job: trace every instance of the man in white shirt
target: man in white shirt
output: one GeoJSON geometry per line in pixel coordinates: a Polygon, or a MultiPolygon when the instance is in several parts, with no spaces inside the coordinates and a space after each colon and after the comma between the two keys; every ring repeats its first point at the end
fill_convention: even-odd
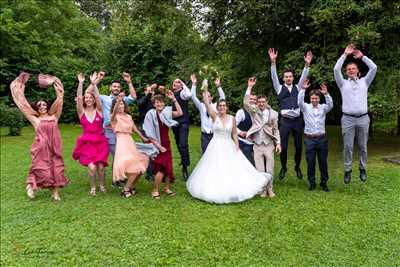
{"type": "Polygon", "coordinates": [[[320,171],[321,179],[320,185],[323,191],[328,192],[329,190],[327,184],[328,178],[329,180],[327,159],[328,155],[328,141],[325,129],[325,123],[326,115],[333,107],[333,101],[331,97],[328,93],[327,87],[324,83],[320,86],[320,90],[315,89],[310,91],[310,104],[304,102],[305,91],[310,85],[306,79],[298,95],[298,105],[303,114],[305,123],[304,134],[304,141],[306,149],[306,158],[308,170],[309,190],[311,191],[316,189],[315,167],[316,157],[318,158],[318,163],[320,171]],[[325,96],[326,104],[320,104],[320,97],[321,93],[325,96]]]}
{"type": "MultiPolygon", "coordinates": [[[[196,107],[199,111],[200,115],[201,129],[201,145],[202,155],[206,151],[207,147],[213,136],[212,129],[212,119],[207,112],[205,104],[198,99],[196,89],[197,82],[197,78],[194,73],[191,76],[192,87],[191,90],[192,100],[196,107]]],[[[225,100],[225,95],[221,86],[220,82],[220,78],[215,78],[214,84],[216,85],[219,96],[219,100],[225,100]]],[[[209,91],[206,91],[209,95],[208,99],[210,100],[210,104],[217,113],[216,103],[212,103],[212,97],[209,91]]]]}
{"type": "Polygon", "coordinates": [[[342,109],[343,115],[341,120],[344,151],[344,184],[350,184],[352,168],[352,154],[355,137],[357,140],[359,151],[359,162],[360,180],[364,183],[367,179],[366,170],[368,133],[370,120],[368,114],[368,89],[375,77],[377,69],[377,65],[359,50],[355,49],[353,45],[349,44],[345,49],[344,53],[338,60],[334,68],[334,74],[336,82],[340,90],[342,97],[342,109]],[[360,77],[360,73],[356,62],[348,62],[345,68],[348,79],[344,79],[341,70],[345,60],[350,55],[357,59],[361,59],[369,68],[368,72],[364,77],[360,77]]]}

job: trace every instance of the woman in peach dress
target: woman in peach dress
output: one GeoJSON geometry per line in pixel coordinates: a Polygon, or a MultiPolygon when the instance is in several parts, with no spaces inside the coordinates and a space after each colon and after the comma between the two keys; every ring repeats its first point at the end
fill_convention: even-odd
{"type": "Polygon", "coordinates": [[[120,94],[117,98],[113,100],[112,107],[111,124],[116,136],[116,144],[115,155],[113,165],[113,182],[120,181],[127,179],[126,185],[125,186],[121,193],[122,197],[128,198],[137,194],[134,188],[140,175],[146,172],[149,161],[149,155],[153,155],[158,152],[152,144],[141,144],[141,148],[145,147],[146,151],[145,153],[140,151],[137,147],[131,136],[133,132],[137,133],[144,142],[148,142],[148,139],[144,137],[142,133],[138,130],[131,117],[128,113],[129,109],[128,105],[123,101],[123,94],[120,94]]]}
{"type": "Polygon", "coordinates": [[[68,180],[64,175],[64,165],[61,138],[60,132],[58,126],[58,121],[61,115],[63,103],[64,90],[61,81],[57,78],[53,76],[43,75],[39,75],[39,84],[42,88],[53,84],[56,92],[56,99],[49,109],[49,103],[43,100],[39,100],[30,105],[27,101],[24,94],[25,84],[31,74],[23,72],[10,84],[11,93],[14,101],[20,110],[32,125],[35,131],[35,140],[31,148],[31,152],[32,162],[26,182],[27,184],[26,189],[28,197],[31,199],[35,198],[35,191],[42,188],[46,188],[52,190],[52,198],[57,201],[61,200],[59,193],[59,189],[67,184],[68,180]]]}

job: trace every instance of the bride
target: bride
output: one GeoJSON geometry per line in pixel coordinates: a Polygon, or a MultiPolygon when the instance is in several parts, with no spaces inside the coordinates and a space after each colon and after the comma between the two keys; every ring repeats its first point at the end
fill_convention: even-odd
{"type": "Polygon", "coordinates": [[[258,172],[239,149],[235,118],[227,113],[228,109],[227,104],[224,100],[220,100],[217,104],[218,113],[216,113],[208,101],[207,80],[203,80],[203,98],[207,109],[208,115],[212,118],[213,124],[213,137],[202,157],[193,171],[186,184],[189,193],[195,198],[209,202],[221,204],[225,203],[240,202],[251,198],[260,192],[271,178],[271,174],[258,172]]]}

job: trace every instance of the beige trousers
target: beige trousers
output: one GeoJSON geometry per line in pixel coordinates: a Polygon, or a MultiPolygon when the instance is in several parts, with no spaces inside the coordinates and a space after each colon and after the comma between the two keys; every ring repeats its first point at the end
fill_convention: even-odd
{"type": "Polygon", "coordinates": [[[272,142],[268,144],[267,145],[263,143],[261,144],[254,144],[253,148],[254,152],[254,156],[255,166],[258,171],[263,172],[267,172],[271,174],[272,178],[266,187],[268,188],[268,187],[272,188],[273,181],[274,165],[274,152],[275,146],[272,142]]]}

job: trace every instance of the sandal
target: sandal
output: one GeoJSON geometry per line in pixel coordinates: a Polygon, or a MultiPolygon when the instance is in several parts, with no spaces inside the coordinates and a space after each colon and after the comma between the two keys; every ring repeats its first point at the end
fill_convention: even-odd
{"type": "Polygon", "coordinates": [[[92,187],[89,193],[91,196],[96,196],[96,188],[94,187],[93,189],[92,187]]]}
{"type": "Polygon", "coordinates": [[[152,198],[156,200],[160,200],[160,193],[158,192],[152,192],[151,195],[152,198]]]}
{"type": "Polygon", "coordinates": [[[28,196],[30,199],[34,199],[35,197],[35,193],[31,185],[29,183],[26,187],[26,192],[28,196]]]}
{"type": "Polygon", "coordinates": [[[58,193],[52,193],[52,199],[55,201],[60,201],[61,199],[58,193]]]}
{"type": "Polygon", "coordinates": [[[107,192],[106,188],[104,187],[106,186],[100,186],[100,192],[104,193],[107,192]]]}
{"type": "Polygon", "coordinates": [[[165,193],[169,196],[171,197],[176,195],[176,192],[173,191],[169,189],[165,190],[164,188],[164,193],[165,193]]]}
{"type": "Polygon", "coordinates": [[[125,188],[121,191],[120,195],[125,198],[129,198],[135,195],[136,193],[137,192],[131,189],[125,189],[125,188]]]}

